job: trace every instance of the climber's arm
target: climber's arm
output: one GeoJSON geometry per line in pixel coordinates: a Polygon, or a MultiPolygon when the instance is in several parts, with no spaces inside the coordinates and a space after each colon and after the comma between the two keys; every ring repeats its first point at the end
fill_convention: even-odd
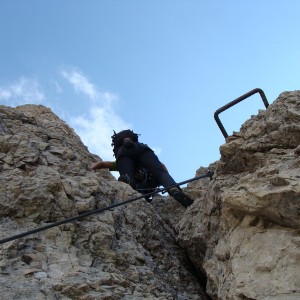
{"type": "Polygon", "coordinates": [[[93,170],[100,169],[109,169],[111,171],[116,171],[117,169],[116,162],[114,161],[100,161],[95,163],[91,166],[92,171],[93,170]]]}

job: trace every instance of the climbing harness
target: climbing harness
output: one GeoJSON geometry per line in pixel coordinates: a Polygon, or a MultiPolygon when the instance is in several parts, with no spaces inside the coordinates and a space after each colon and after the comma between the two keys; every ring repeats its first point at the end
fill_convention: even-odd
{"type": "Polygon", "coordinates": [[[262,89],[258,88],[256,88],[243,95],[232,101],[228,103],[222,107],[215,111],[214,116],[215,120],[221,131],[224,137],[227,138],[228,136],[227,132],[224,127],[221,121],[220,122],[219,114],[224,111],[233,106],[244,100],[257,93],[259,93],[264,104],[267,109],[269,105],[269,104],[264,92],[263,91],[262,89]]]}
{"type": "Polygon", "coordinates": [[[156,193],[163,192],[168,190],[173,187],[175,187],[194,181],[204,178],[209,177],[211,181],[214,174],[214,172],[210,170],[204,174],[176,184],[169,186],[165,188],[160,188],[152,192],[135,197],[122,202],[117,203],[106,207],[90,211],[77,216],[71,217],[54,223],[50,224],[19,234],[0,240],[0,245],[20,238],[52,228],[57,226],[75,221],[94,214],[100,213],[135,201],[146,197],[150,197],[156,193]]]}
{"type": "Polygon", "coordinates": [[[151,192],[153,194],[150,196],[145,197],[146,201],[150,203],[151,203],[152,200],[155,193],[158,193],[159,185],[159,184],[155,177],[145,169],[143,168],[139,168],[135,173],[134,178],[135,176],[136,182],[136,186],[135,190],[140,193],[145,195],[151,192]]]}

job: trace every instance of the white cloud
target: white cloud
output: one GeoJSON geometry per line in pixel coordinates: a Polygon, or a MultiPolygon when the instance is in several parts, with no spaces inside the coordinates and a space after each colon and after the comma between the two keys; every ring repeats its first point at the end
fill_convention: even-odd
{"type": "Polygon", "coordinates": [[[108,92],[100,92],[98,88],[93,84],[80,72],[74,69],[70,71],[62,70],[61,73],[64,78],[71,84],[77,93],[81,93],[86,96],[87,96],[90,101],[89,108],[87,114],[71,118],[69,122],[81,138],[84,144],[87,145],[90,151],[100,156],[104,160],[114,160],[111,144],[111,138],[114,129],[117,132],[122,130],[131,128],[131,125],[124,121],[121,117],[117,115],[112,106],[112,104],[119,98],[115,95],[108,92]]]}
{"type": "Polygon", "coordinates": [[[74,118],[70,120],[72,126],[81,138],[84,144],[88,146],[89,151],[98,155],[104,160],[113,160],[113,154],[111,144],[111,138],[114,129],[116,132],[127,129],[131,126],[114,113],[111,107],[103,105],[105,106],[95,106],[91,107],[88,116],[81,116],[74,118]]]}
{"type": "Polygon", "coordinates": [[[97,90],[95,86],[91,83],[89,81],[82,73],[76,70],[67,71],[62,69],[61,73],[64,78],[72,85],[77,93],[82,93],[87,96],[92,100],[94,101],[98,99],[99,95],[97,90]]]}
{"type": "Polygon", "coordinates": [[[40,104],[44,102],[46,98],[45,97],[38,82],[36,80],[24,77],[21,77],[17,82],[10,85],[4,86],[0,86],[0,101],[2,101],[6,104],[11,106],[15,106],[25,104],[40,104]]]}

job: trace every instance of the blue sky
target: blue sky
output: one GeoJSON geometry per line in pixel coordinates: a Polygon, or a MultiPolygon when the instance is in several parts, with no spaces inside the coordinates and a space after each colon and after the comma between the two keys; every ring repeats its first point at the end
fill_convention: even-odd
{"type": "MultiPolygon", "coordinates": [[[[299,19],[300,1],[296,0],[229,0],[225,1],[217,0],[160,0],[106,0],[59,0],[0,0],[0,35],[1,39],[0,72],[0,104],[14,106],[30,103],[48,106],[78,133],[91,152],[97,154],[104,160],[112,160],[111,139],[112,132],[130,128],[141,134],[140,140],[156,150],[159,157],[167,166],[175,180],[180,181],[193,177],[200,166],[206,167],[220,158],[219,147],[224,143],[224,139],[213,117],[215,111],[228,102],[257,87],[262,88],[271,104],[281,92],[299,89],[300,56],[299,19]]],[[[252,115],[265,107],[258,96],[254,96],[219,116],[229,134],[236,130],[252,115]]]]}

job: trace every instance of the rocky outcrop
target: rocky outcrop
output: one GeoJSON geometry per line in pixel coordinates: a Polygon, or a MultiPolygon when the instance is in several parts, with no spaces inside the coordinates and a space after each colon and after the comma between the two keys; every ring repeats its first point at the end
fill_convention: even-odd
{"type": "MultiPolygon", "coordinates": [[[[143,200],[130,204],[19,239],[0,245],[0,287],[2,299],[205,299],[196,273],[185,252],[178,245],[175,232],[162,219],[152,205],[143,200]]],[[[108,171],[102,170],[96,173],[90,170],[89,166],[99,158],[89,153],[73,130],[46,107],[28,105],[15,108],[0,106],[0,236],[3,238],[17,234],[128,199],[137,195],[128,185],[117,181],[108,171]]],[[[171,199],[172,205],[181,215],[186,211],[171,199]]]]}
{"type": "MultiPolygon", "coordinates": [[[[224,299],[300,299],[300,291],[300,91],[282,93],[266,111],[261,111],[249,120],[220,147],[221,159],[208,167],[216,172],[213,180],[205,179],[190,183],[185,190],[196,202],[186,210],[169,197],[157,196],[151,204],[142,200],[6,243],[0,246],[0,288],[2,297],[8,299],[224,299]]],[[[74,131],[48,109],[42,106],[27,105],[15,108],[0,106],[0,234],[2,238],[116,203],[139,195],[127,185],[114,179],[108,171],[92,172],[89,167],[98,157],[89,153],[74,131]]],[[[208,169],[200,168],[196,175],[204,174],[208,169]]]]}
{"type": "Polygon", "coordinates": [[[181,219],[177,227],[180,243],[187,249],[192,262],[208,277],[207,291],[213,299],[300,299],[300,145],[300,91],[282,94],[266,111],[262,111],[244,124],[239,132],[232,135],[220,149],[222,159],[211,166],[216,172],[213,182],[205,183],[201,181],[190,184],[187,190],[196,198],[196,203],[181,219]]]}

